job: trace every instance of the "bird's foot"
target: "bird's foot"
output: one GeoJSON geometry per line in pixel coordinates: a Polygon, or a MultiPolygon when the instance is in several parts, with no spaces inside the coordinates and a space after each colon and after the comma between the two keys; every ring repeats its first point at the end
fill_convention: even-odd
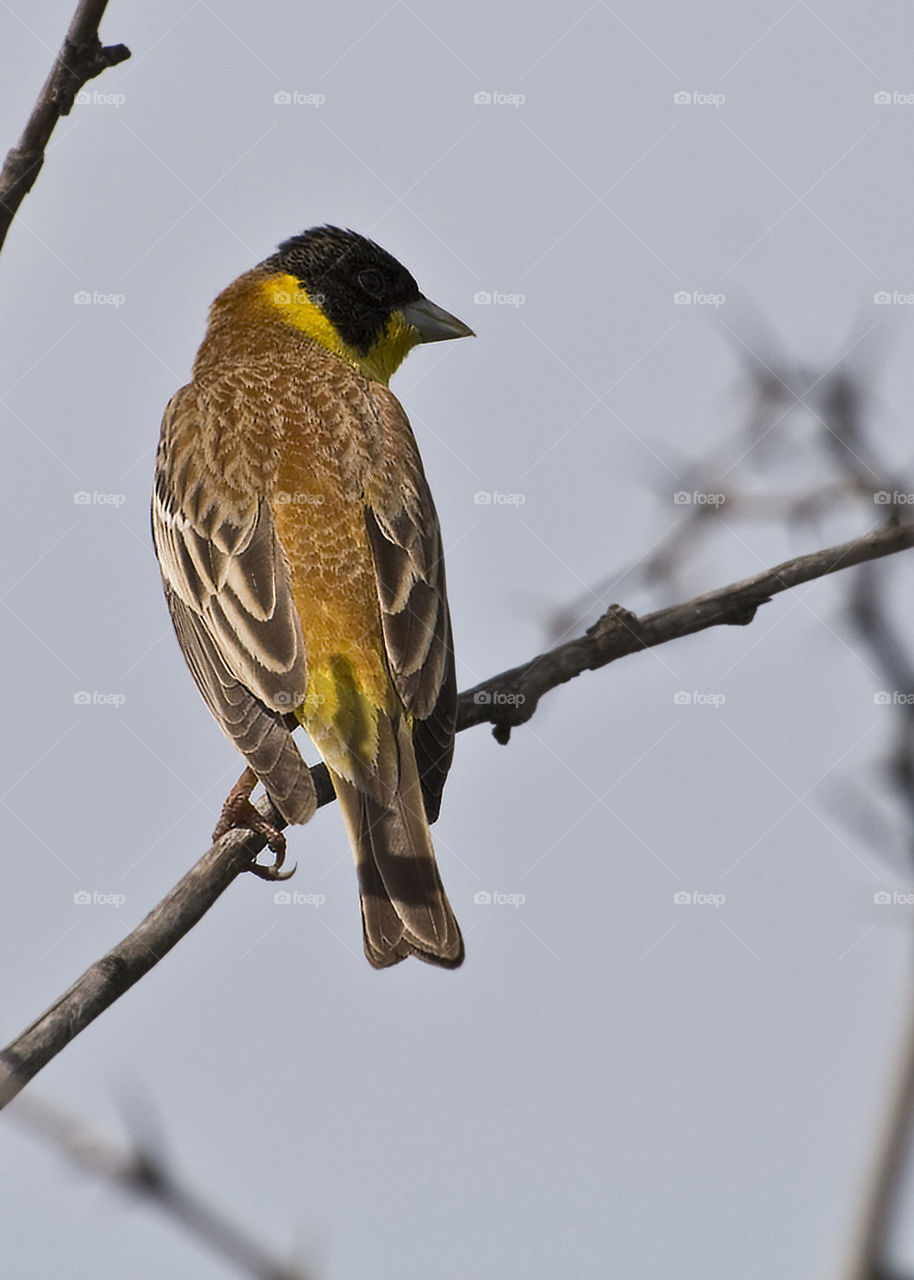
{"type": "Polygon", "coordinates": [[[252,874],[269,881],[286,880],[294,874],[295,866],[286,872],[282,870],[286,853],[286,842],[284,834],[266,819],[251,802],[250,796],[258,780],[252,769],[246,768],[224,802],[219,820],[213,832],[213,842],[217,841],[228,832],[236,829],[249,830],[261,836],[274,856],[274,862],[265,866],[253,861],[248,869],[252,874]]]}

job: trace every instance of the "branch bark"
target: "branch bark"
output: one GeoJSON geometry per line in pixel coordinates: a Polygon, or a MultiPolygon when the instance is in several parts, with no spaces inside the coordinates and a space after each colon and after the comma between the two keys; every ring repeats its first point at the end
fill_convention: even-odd
{"type": "Polygon", "coordinates": [[[42,166],[47,145],[59,119],[70,112],[77,94],[86,83],[106,69],[130,58],[130,50],[125,45],[103,46],[98,36],[98,30],[108,0],[80,0],[61,48],[17,145],[10,150],[0,171],[0,250],[12,222],[23,200],[34,184],[42,166]]]}
{"type": "MultiPolygon", "coordinates": [[[[531,719],[542,695],[588,670],[596,670],[623,656],[719,625],[748,625],[761,605],[792,587],[914,546],[914,524],[889,524],[842,544],[784,562],[757,575],[640,618],[614,605],[584,634],[460,694],[457,730],[489,722],[498,741],[507,742],[512,727],[531,719]]],[[[266,844],[262,836],[234,830],[215,843],[133,932],[89,968],[52,1006],[10,1043],[0,1056],[0,1107],[4,1106],[67,1044],[144,975],[193,927],[239,874],[247,870],[266,844]]],[[[321,763],[312,769],[320,806],[335,798],[326,768],[321,763]]],[[[257,806],[273,825],[282,827],[282,821],[267,799],[257,806]]]]}

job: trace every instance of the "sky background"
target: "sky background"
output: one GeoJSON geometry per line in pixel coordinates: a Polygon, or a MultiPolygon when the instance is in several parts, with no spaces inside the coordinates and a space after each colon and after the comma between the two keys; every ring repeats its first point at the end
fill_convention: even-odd
{"type": "MultiPolygon", "coordinates": [[[[148,499],[162,407],[188,376],[212,296],[286,237],[325,220],[369,234],[408,265],[427,295],[471,324],[478,338],[416,351],[393,381],[419,439],[443,530],[462,688],[540,652],[553,610],[570,605],[576,635],[614,601],[643,613],[876,526],[879,506],[837,504],[812,528],[721,519],[676,580],[648,591],[631,567],[685,518],[695,462],[745,426],[748,358],[821,371],[846,358],[873,373],[866,421],[885,460],[902,474],[912,455],[914,21],[909,4],[733,4],[359,3],[112,2],[101,35],[132,48],[132,60],[94,81],[57,133],[0,258],[2,471],[0,612],[6,672],[0,824],[7,865],[0,946],[3,1040],[12,1037],[145,915],[201,853],[240,763],[197,695],[171,632],[149,534],[148,499]]],[[[909,943],[902,911],[875,904],[874,894],[912,889],[902,835],[882,785],[893,711],[874,700],[886,683],[848,626],[841,577],[776,598],[749,628],[723,628],[622,661],[553,692],[503,749],[484,727],[461,734],[435,842],[468,957],[456,974],[410,962],[378,974],[363,960],[354,870],[338,810],[329,807],[288,839],[299,903],[275,903],[273,885],[242,877],[174,952],[42,1072],[29,1089],[114,1136],[149,1128],[184,1177],[279,1254],[311,1263],[322,1280],[415,1277],[831,1276],[846,1244],[884,1101],[907,998],[909,943]],[[854,819],[851,786],[869,794],[885,820],[878,846],[854,819]]],[[[9,1119],[0,1141],[4,1274],[219,1278],[232,1270],[169,1221],[89,1179],[9,1119]]],[[[71,17],[71,3],[0,5],[2,148],[17,138],[71,17]]],[[[737,449],[728,482],[761,493],[795,492],[824,480],[815,417],[799,409],[778,424],[779,451],[737,449]]],[[[903,625],[914,623],[909,556],[886,565],[903,625]]],[[[914,1261],[914,1221],[900,1229],[896,1254],[914,1261]]]]}

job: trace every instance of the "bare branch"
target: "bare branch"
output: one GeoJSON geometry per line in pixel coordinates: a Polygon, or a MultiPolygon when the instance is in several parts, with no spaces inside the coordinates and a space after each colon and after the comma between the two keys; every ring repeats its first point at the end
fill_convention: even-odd
{"type": "Polygon", "coordinates": [[[881,1140],[876,1151],[867,1191],[862,1200],[861,1214],[850,1255],[841,1274],[841,1280],[887,1280],[893,1275],[886,1256],[890,1230],[902,1191],[905,1160],[914,1113],[914,990],[909,995],[909,1007],[899,1049],[894,1085],[884,1119],[881,1140]]]}
{"type": "Polygon", "coordinates": [[[8,230],[24,198],[34,185],[43,163],[46,148],[58,120],[70,112],[77,94],[87,81],[130,57],[130,51],[124,45],[102,46],[98,36],[98,29],[108,0],[80,0],[61,48],[17,145],[8,152],[0,176],[0,250],[8,230]]]}
{"type": "Polygon", "coordinates": [[[566,642],[525,664],[493,677],[461,695],[458,727],[462,729],[484,722],[494,723],[497,740],[507,742],[511,727],[531,718],[543,694],[587,670],[594,670],[628,654],[719,625],[746,625],[753,620],[757,608],[775,595],[803,583],[914,546],[914,525],[889,524],[842,544],[790,560],[747,579],[683,603],[638,617],[613,605],[582,637],[566,642]]]}
{"type": "MultiPolygon", "coordinates": [[[[764,572],[692,600],[639,617],[613,605],[588,632],[460,694],[458,730],[490,721],[497,740],[507,743],[511,728],[531,718],[542,695],[588,670],[600,668],[621,657],[718,625],[747,625],[761,605],[791,587],[914,546],[914,524],[890,524],[834,547],[792,559],[764,572]]],[[[254,833],[232,831],[215,843],[135,930],[94,964],[41,1016],[0,1054],[0,1108],[16,1095],[61,1049],[146,973],[197,923],[239,873],[246,871],[266,843],[254,833]]],[[[312,768],[320,806],[334,798],[325,765],[312,768]]],[[[267,799],[258,805],[275,827],[283,823],[267,799]]]]}
{"type": "Polygon", "coordinates": [[[79,1168],[130,1194],[144,1198],[178,1221],[194,1236],[254,1280],[307,1280],[306,1273],[278,1262],[258,1243],[239,1230],[232,1219],[217,1210],[179,1181],[161,1156],[136,1143],[132,1148],[121,1148],[76,1118],[45,1102],[29,1097],[20,1100],[9,1113],[15,1120],[50,1142],[79,1168]]]}

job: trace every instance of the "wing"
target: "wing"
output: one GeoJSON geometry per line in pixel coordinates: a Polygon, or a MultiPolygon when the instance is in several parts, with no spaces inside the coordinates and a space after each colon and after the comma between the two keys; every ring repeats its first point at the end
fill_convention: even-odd
{"type": "Polygon", "coordinates": [[[275,532],[268,502],[255,497],[241,501],[211,466],[201,442],[201,410],[192,384],[179,391],[166,408],[159,447],[152,511],[153,536],[173,622],[186,661],[216,721],[251,764],[288,822],[305,822],[317,805],[310,774],[286,725],[285,716],[303,700],[307,686],[307,669],[300,623],[292,601],[288,567],[275,532]]]}
{"type": "Polygon", "coordinates": [[[443,787],[452,761],[457,709],[457,683],[440,532],[437,515],[406,415],[393,394],[372,383],[370,396],[383,424],[386,441],[405,450],[408,481],[385,486],[366,506],[365,518],[374,564],[388,662],[396,689],[413,720],[412,737],[428,821],[434,822],[438,815],[443,787]]]}

